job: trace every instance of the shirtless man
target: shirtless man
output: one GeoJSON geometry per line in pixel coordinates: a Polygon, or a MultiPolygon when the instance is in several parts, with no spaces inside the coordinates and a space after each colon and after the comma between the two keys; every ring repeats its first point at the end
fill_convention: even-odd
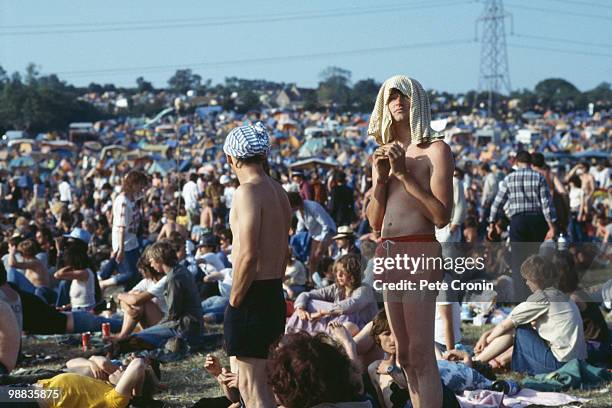
{"type": "MultiPolygon", "coordinates": [[[[382,232],[383,247],[388,253],[377,249],[377,255],[394,257],[397,253],[412,256],[441,256],[440,245],[435,241],[434,226],[443,227],[449,223],[452,207],[452,179],[454,167],[453,159],[449,146],[437,140],[439,136],[430,128],[430,113],[426,93],[418,82],[403,76],[395,76],[385,81],[379,93],[368,133],[374,135],[381,146],[373,154],[373,195],[367,209],[367,216],[374,230],[382,232]]],[[[397,363],[404,371],[409,382],[409,389],[413,405],[418,408],[440,408],[442,404],[442,390],[433,347],[434,339],[435,291],[416,293],[407,291],[403,292],[386,293],[385,307],[393,333],[397,339],[397,363]],[[389,301],[398,297],[400,301],[389,301]]],[[[431,281],[442,279],[441,271],[425,271],[418,275],[411,275],[408,271],[392,270],[386,273],[390,280],[419,278],[431,281]]]]}
{"type": "Polygon", "coordinates": [[[267,408],[276,407],[274,396],[267,383],[266,365],[270,346],[284,334],[285,318],[285,305],[282,287],[282,281],[288,257],[287,246],[291,215],[289,200],[283,188],[267,174],[267,155],[270,146],[267,132],[263,124],[258,123],[254,126],[244,126],[233,129],[226,138],[224,149],[228,162],[237,176],[240,184],[234,195],[230,216],[230,224],[234,239],[232,252],[233,272],[233,283],[230,296],[230,303],[225,313],[224,324],[225,345],[228,356],[236,356],[239,375],[239,389],[246,406],[250,408],[267,408]]]}

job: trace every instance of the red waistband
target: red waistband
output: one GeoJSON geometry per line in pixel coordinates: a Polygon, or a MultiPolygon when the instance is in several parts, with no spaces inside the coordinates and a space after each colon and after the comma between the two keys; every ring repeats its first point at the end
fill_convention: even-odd
{"type": "Polygon", "coordinates": [[[388,241],[397,242],[437,242],[436,238],[434,234],[414,234],[412,235],[408,235],[396,237],[385,237],[381,238],[382,242],[388,241]]]}

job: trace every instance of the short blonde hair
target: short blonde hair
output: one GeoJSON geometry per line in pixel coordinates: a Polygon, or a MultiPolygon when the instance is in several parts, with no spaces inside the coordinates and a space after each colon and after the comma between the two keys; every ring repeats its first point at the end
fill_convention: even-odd
{"type": "Polygon", "coordinates": [[[545,258],[538,255],[532,255],[523,262],[520,271],[522,276],[526,279],[536,284],[541,290],[552,286],[556,287],[559,282],[559,277],[556,270],[551,262],[545,258]]]}

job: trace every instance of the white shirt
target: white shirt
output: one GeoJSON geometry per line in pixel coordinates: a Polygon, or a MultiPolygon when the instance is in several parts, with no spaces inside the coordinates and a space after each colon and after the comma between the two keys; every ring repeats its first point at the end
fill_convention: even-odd
{"type": "Polygon", "coordinates": [[[184,186],[182,192],[182,196],[185,202],[185,208],[188,212],[197,209],[199,193],[198,187],[196,183],[192,181],[188,181],[184,186]]]}
{"type": "Polygon", "coordinates": [[[330,238],[336,231],[336,227],[335,223],[329,214],[321,205],[316,202],[308,200],[304,200],[303,203],[304,207],[302,211],[297,210],[296,215],[298,220],[297,231],[306,230],[315,241],[322,241],[326,238],[330,238]]]}
{"type": "Polygon", "coordinates": [[[124,227],[124,250],[125,252],[133,250],[139,247],[139,244],[136,235],[136,233],[138,226],[134,216],[134,203],[127,198],[124,193],[120,193],[115,199],[113,203],[112,242],[113,251],[117,251],[120,243],[119,240],[120,229],[124,227]]]}
{"type": "Polygon", "coordinates": [[[457,302],[436,302],[435,317],[435,342],[446,346],[445,329],[445,325],[443,321],[439,310],[439,306],[452,305],[452,319],[454,334],[454,344],[460,342],[461,338],[461,305],[457,302]]]}
{"type": "Polygon", "coordinates": [[[555,288],[550,287],[543,290],[538,290],[528,297],[526,301],[516,306],[509,316],[515,326],[518,326],[535,322],[535,328],[539,336],[549,344],[551,351],[557,360],[561,362],[566,362],[572,359],[583,359],[587,358],[586,344],[583,329],[583,324],[578,307],[569,297],[555,288]]]}
{"type": "Polygon", "coordinates": [[[577,212],[580,210],[580,206],[584,198],[584,191],[580,188],[578,188],[574,187],[570,189],[569,194],[569,198],[570,210],[573,212],[577,212]]]}
{"type": "Polygon", "coordinates": [[[58,188],[60,196],[60,201],[67,202],[72,202],[71,188],[70,184],[66,181],[62,181],[59,185],[58,188]]]}
{"type": "Polygon", "coordinates": [[[165,289],[167,278],[167,276],[163,276],[160,280],[156,282],[150,279],[142,279],[137,285],[133,287],[132,291],[136,291],[147,292],[155,297],[151,300],[156,304],[157,304],[165,316],[168,312],[168,308],[165,297],[165,289]]]}
{"type": "Polygon", "coordinates": [[[590,168],[589,173],[593,176],[595,180],[596,188],[607,189],[610,185],[610,180],[611,170],[609,167],[605,167],[600,171],[596,169],[598,168],[594,166],[590,168]]]}
{"type": "Polygon", "coordinates": [[[207,253],[205,254],[199,254],[194,257],[198,260],[203,258],[206,262],[206,264],[200,264],[200,267],[204,266],[203,271],[207,274],[211,272],[220,271],[226,268],[218,255],[215,253],[207,253]]]}
{"type": "Polygon", "coordinates": [[[237,188],[233,187],[226,187],[224,191],[223,197],[224,199],[225,205],[227,209],[231,209],[232,206],[233,196],[237,188]]]}
{"type": "Polygon", "coordinates": [[[95,305],[95,279],[92,272],[89,268],[87,269],[88,277],[87,281],[82,281],[74,278],[71,282],[69,293],[72,309],[89,309],[95,305]]]}

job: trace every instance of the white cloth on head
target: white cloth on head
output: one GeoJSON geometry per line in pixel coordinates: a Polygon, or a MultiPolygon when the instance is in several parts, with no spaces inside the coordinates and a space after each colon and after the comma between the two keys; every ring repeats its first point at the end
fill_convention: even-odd
{"type": "Polygon", "coordinates": [[[234,128],[228,135],[224,144],[223,149],[226,154],[237,159],[242,159],[252,157],[259,155],[267,155],[270,149],[270,143],[268,133],[263,123],[258,122],[254,125],[247,125],[234,128]]]}
{"type": "Polygon", "coordinates": [[[421,84],[417,81],[402,75],[397,75],[386,80],[380,88],[370,120],[368,130],[368,135],[374,136],[378,144],[385,144],[393,141],[391,133],[392,116],[388,105],[390,94],[392,89],[396,89],[406,96],[410,98],[410,122],[412,142],[416,144],[428,143],[437,140],[444,140],[444,135],[433,130],[430,125],[431,120],[430,105],[427,95],[421,84]]]}

